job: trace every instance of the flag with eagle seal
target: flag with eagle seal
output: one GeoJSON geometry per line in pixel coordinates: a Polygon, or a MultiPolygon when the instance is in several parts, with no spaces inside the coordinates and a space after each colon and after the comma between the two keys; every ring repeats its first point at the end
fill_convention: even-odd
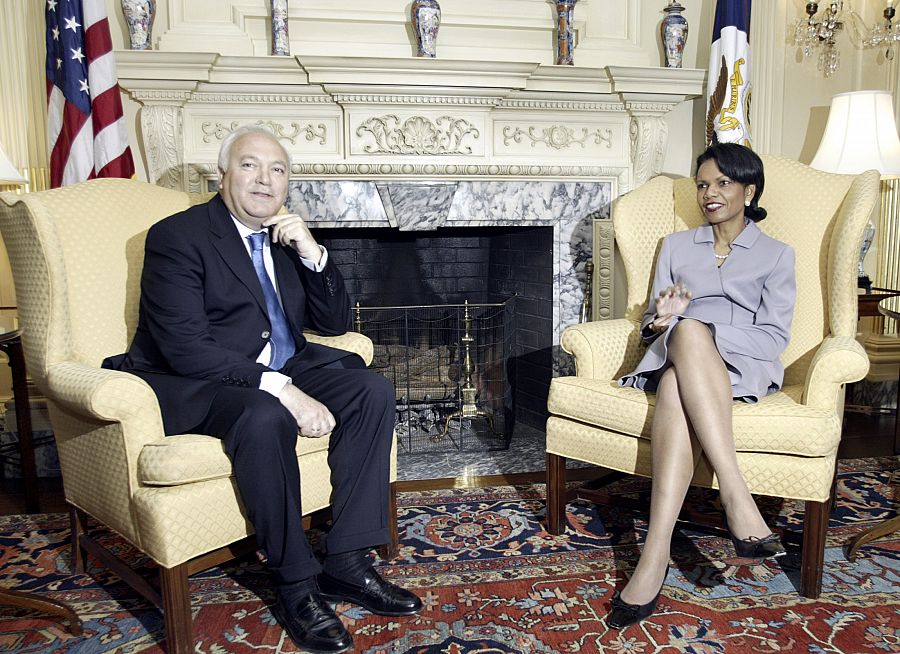
{"type": "Polygon", "coordinates": [[[730,142],[752,147],[750,124],[751,83],[749,39],[751,0],[717,0],[707,87],[707,98],[706,143],[710,144],[718,142],[730,142]]]}

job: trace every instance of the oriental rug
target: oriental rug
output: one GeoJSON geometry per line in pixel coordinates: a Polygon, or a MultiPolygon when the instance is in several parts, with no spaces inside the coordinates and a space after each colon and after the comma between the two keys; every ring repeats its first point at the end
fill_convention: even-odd
{"type": "MultiPolygon", "coordinates": [[[[843,549],[852,536],[895,513],[900,466],[896,457],[841,462],[837,505],[829,528],[822,596],[815,601],[799,597],[799,552],[790,546],[787,556],[757,564],[736,558],[729,540],[685,526],[678,530],[673,545],[673,563],[655,616],[619,633],[604,623],[615,588],[621,588],[634,566],[646,526],[646,513],[622,508],[618,498],[627,497],[646,505],[650,485],[643,479],[627,479],[609,487],[610,505],[569,504],[569,530],[556,538],[542,529],[544,487],[536,485],[400,493],[401,554],[391,564],[379,563],[383,576],[418,591],[426,605],[420,616],[384,619],[347,604],[336,607],[356,642],[355,652],[377,654],[631,653],[682,652],[703,654],[718,652],[900,652],[900,534],[895,533],[861,549],[856,562],[846,560],[843,549]]],[[[164,652],[162,615],[115,576],[91,560],[86,575],[70,576],[67,519],[61,514],[0,517],[0,586],[34,592],[69,603],[84,621],[84,636],[72,637],[52,619],[18,609],[0,607],[0,652],[67,654],[164,652]]],[[[197,654],[285,653],[298,651],[270,615],[273,598],[261,563],[252,557],[194,576],[191,581],[197,654]]],[[[799,532],[802,519],[800,503],[760,497],[764,514],[784,533],[799,532]]],[[[719,510],[716,493],[693,489],[687,503],[696,513],[715,514],[719,510]]],[[[126,543],[110,532],[107,543],[152,578],[154,568],[126,543]]]]}

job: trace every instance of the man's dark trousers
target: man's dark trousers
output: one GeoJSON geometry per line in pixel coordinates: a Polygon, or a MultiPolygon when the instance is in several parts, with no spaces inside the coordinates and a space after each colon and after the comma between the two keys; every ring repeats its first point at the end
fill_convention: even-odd
{"type": "MultiPolygon", "coordinates": [[[[305,369],[296,376],[290,371],[298,366],[297,356],[288,361],[281,372],[292,377],[294,385],[326,406],[335,418],[337,424],[330,437],[328,461],[331,472],[333,525],[326,539],[326,551],[332,554],[377,546],[389,542],[388,516],[390,459],[395,413],[395,392],[389,381],[379,373],[367,370],[359,356],[351,355],[321,368],[305,369]]],[[[186,432],[209,434],[222,439],[232,463],[239,491],[249,518],[256,531],[258,545],[266,554],[268,567],[280,583],[290,583],[319,573],[321,568],[310,547],[302,526],[299,468],[295,448],[298,435],[296,420],[277,398],[261,390],[222,385],[215,392],[206,415],[199,424],[186,432]]]]}

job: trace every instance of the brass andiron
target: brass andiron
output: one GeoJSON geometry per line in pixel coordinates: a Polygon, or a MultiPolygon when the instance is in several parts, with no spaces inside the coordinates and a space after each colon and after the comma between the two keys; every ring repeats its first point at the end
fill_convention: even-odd
{"type": "Polygon", "coordinates": [[[475,371],[472,354],[472,347],[475,341],[471,333],[472,323],[467,300],[464,307],[464,333],[461,339],[464,346],[464,354],[463,371],[465,378],[461,391],[462,397],[462,405],[460,409],[447,417],[443,433],[439,436],[432,436],[433,441],[439,440],[447,435],[450,427],[450,422],[455,419],[460,420],[460,431],[462,431],[462,420],[466,418],[473,418],[480,417],[486,419],[491,433],[496,433],[493,423],[493,418],[491,414],[479,409],[476,403],[476,389],[472,382],[472,376],[475,371]]]}
{"type": "Polygon", "coordinates": [[[591,320],[593,281],[594,263],[589,260],[585,262],[586,286],[579,314],[579,323],[585,323],[591,320]]]}
{"type": "Polygon", "coordinates": [[[354,311],[355,316],[354,319],[354,330],[358,333],[362,334],[364,324],[361,317],[361,309],[360,304],[357,300],[354,311]]]}

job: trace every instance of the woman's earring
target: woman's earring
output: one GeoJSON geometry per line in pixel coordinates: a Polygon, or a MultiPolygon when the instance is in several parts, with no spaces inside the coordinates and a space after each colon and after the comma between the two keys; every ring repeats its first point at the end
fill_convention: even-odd
{"type": "Polygon", "coordinates": [[[745,200],[745,206],[748,207],[751,205],[751,201],[748,199],[749,200],[745,200]]]}

